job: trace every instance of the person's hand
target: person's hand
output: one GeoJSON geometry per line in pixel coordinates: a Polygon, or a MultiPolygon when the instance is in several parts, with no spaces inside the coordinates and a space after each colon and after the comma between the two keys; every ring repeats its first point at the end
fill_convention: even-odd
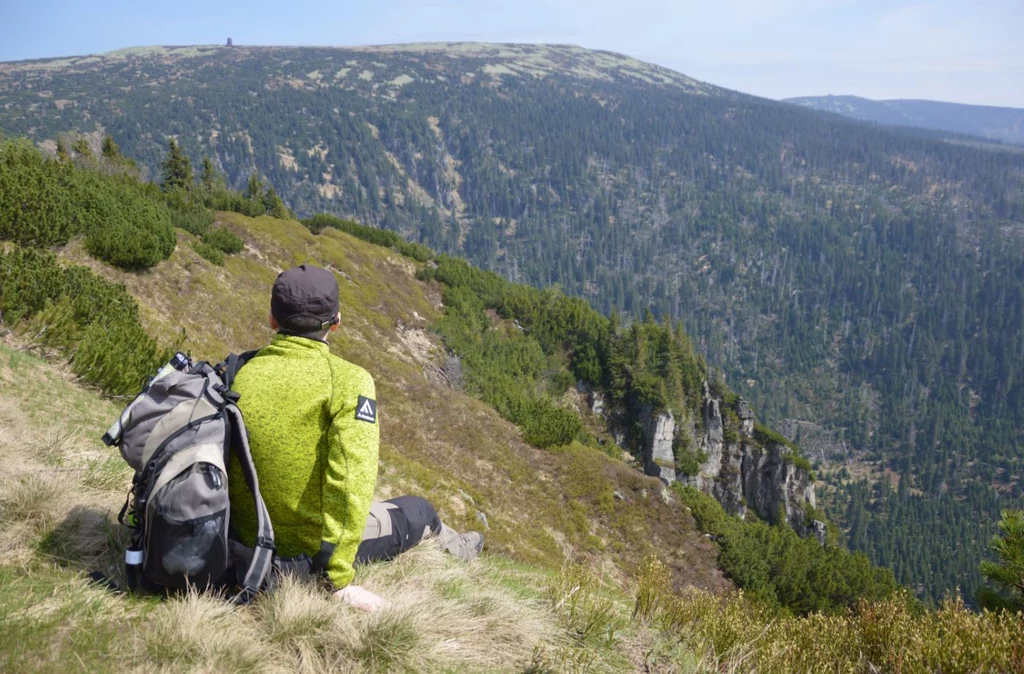
{"type": "Polygon", "coordinates": [[[349,585],[335,592],[333,596],[337,599],[347,604],[364,611],[369,612],[374,612],[387,606],[387,601],[381,597],[361,587],[353,585],[349,585]]]}

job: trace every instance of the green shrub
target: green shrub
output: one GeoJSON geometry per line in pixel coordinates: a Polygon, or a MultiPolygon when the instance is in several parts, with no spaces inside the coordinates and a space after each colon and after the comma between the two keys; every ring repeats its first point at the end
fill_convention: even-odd
{"type": "Polygon", "coordinates": [[[788,454],[784,455],[784,460],[791,463],[796,467],[805,471],[808,475],[810,480],[813,481],[817,478],[810,460],[798,453],[795,448],[788,454]]]}
{"type": "Polygon", "coordinates": [[[695,451],[688,448],[677,451],[677,458],[678,470],[685,475],[690,476],[697,475],[700,470],[700,466],[704,464],[708,458],[705,452],[698,450],[695,451]]]}
{"type": "Polygon", "coordinates": [[[0,239],[13,241],[23,246],[49,247],[66,243],[70,237],[82,230],[69,189],[74,169],[68,164],[62,164],[54,160],[47,161],[29,141],[0,141],[0,239]]]}
{"type": "Polygon", "coordinates": [[[398,244],[397,249],[400,254],[420,262],[426,262],[435,256],[433,250],[422,244],[402,240],[398,244]]]}
{"type": "Polygon", "coordinates": [[[215,248],[225,254],[235,254],[241,252],[245,246],[242,239],[229,230],[221,228],[211,230],[202,237],[204,243],[215,248]]]}
{"type": "Polygon", "coordinates": [[[224,188],[216,188],[203,193],[203,202],[206,207],[215,210],[236,212],[249,217],[257,217],[266,214],[267,210],[262,199],[249,199],[237,192],[228,190],[224,188]]]}
{"type": "Polygon", "coordinates": [[[578,437],[583,429],[581,420],[575,413],[555,406],[550,400],[543,398],[535,398],[526,405],[527,411],[525,417],[513,420],[523,428],[524,440],[529,443],[541,448],[567,444],[578,437]]]}
{"type": "Polygon", "coordinates": [[[196,236],[202,237],[209,231],[215,220],[215,212],[198,201],[193,193],[182,190],[172,190],[164,193],[164,199],[170,209],[171,217],[173,225],[196,236]]]}
{"type": "MultiPolygon", "coordinates": [[[[520,427],[528,443],[544,448],[569,443],[583,432],[582,420],[573,412],[559,407],[544,389],[551,386],[550,379],[547,387],[540,384],[545,377],[558,379],[563,367],[545,353],[537,341],[514,327],[502,323],[495,325],[487,315],[482,301],[471,289],[463,287],[447,287],[443,294],[447,312],[436,327],[448,347],[461,357],[467,389],[495,408],[502,416],[520,427]]],[[[561,376],[561,384],[572,381],[561,376]]]]}
{"type": "Polygon", "coordinates": [[[303,224],[314,233],[319,234],[325,229],[330,228],[345,232],[360,239],[382,247],[391,248],[403,255],[421,262],[426,262],[434,257],[434,252],[425,245],[407,241],[397,234],[389,231],[367,226],[329,214],[321,213],[302,220],[303,224]]]}
{"type": "Polygon", "coordinates": [[[198,241],[193,243],[192,246],[196,253],[214,265],[221,266],[225,265],[225,255],[221,250],[205,242],[198,241]]]}
{"type": "Polygon", "coordinates": [[[754,427],[754,440],[764,447],[770,444],[775,444],[787,447],[794,447],[793,443],[781,434],[759,423],[755,422],[754,427]]]}
{"type": "Polygon", "coordinates": [[[676,492],[690,509],[701,531],[713,536],[720,549],[719,566],[746,593],[758,600],[769,610],[777,613],[806,615],[813,612],[837,613],[853,607],[861,600],[882,600],[891,596],[898,587],[890,569],[872,567],[864,553],[853,553],[832,545],[821,546],[815,538],[802,538],[786,525],[774,526],[761,522],[748,522],[729,516],[714,498],[693,488],[675,485],[676,492]]]}
{"type": "Polygon", "coordinates": [[[100,197],[105,207],[96,215],[96,220],[86,228],[86,248],[91,255],[126,270],[136,270],[148,268],[169,257],[176,247],[176,238],[168,209],[156,199],[144,195],[138,184],[134,185],[126,182],[119,185],[108,185],[100,197]]]}
{"type": "Polygon", "coordinates": [[[763,448],[773,444],[788,448],[790,452],[783,455],[783,460],[807,472],[812,482],[816,479],[811,462],[799,452],[799,448],[792,442],[779,433],[760,424],[755,422],[753,440],[763,448]]]}
{"type": "Polygon", "coordinates": [[[740,439],[739,433],[740,423],[737,413],[731,408],[723,405],[721,409],[723,421],[723,438],[726,443],[738,443],[740,439]]]}
{"type": "Polygon", "coordinates": [[[141,381],[170,356],[142,328],[136,303],[123,286],[112,284],[85,267],[62,267],[52,253],[17,247],[0,255],[0,311],[6,324],[12,325],[27,320],[31,321],[31,330],[43,342],[64,352],[69,358],[73,372],[111,394],[126,395],[137,393],[141,381]]]}
{"type": "Polygon", "coordinates": [[[29,143],[20,141],[0,143],[0,238],[13,241],[23,246],[50,247],[64,244],[74,235],[85,234],[87,249],[91,255],[118,267],[131,270],[150,267],[169,256],[175,248],[176,240],[169,211],[156,188],[125,174],[111,175],[46,158],[29,143]]]}

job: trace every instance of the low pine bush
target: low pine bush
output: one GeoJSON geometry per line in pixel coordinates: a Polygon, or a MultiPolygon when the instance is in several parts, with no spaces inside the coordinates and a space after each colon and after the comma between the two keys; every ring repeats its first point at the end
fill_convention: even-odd
{"type": "Polygon", "coordinates": [[[131,270],[148,268],[167,258],[174,250],[176,241],[170,213],[156,188],[125,174],[108,175],[100,171],[79,167],[70,162],[46,158],[27,141],[14,141],[0,144],[0,240],[10,240],[20,245],[45,248],[66,244],[73,235],[84,234],[86,247],[91,255],[120,268],[131,270]]]}
{"type": "Polygon", "coordinates": [[[416,243],[407,241],[397,234],[389,231],[363,225],[350,220],[346,220],[326,213],[322,213],[303,220],[302,223],[313,232],[317,234],[328,228],[338,229],[365,241],[384,247],[393,249],[405,256],[424,263],[436,255],[429,247],[416,243]]]}
{"type": "Polygon", "coordinates": [[[225,263],[225,255],[220,249],[207,243],[200,241],[195,241],[192,245],[195,252],[208,261],[217,266],[223,266],[225,263]]]}
{"type": "Polygon", "coordinates": [[[84,267],[62,267],[51,252],[17,247],[7,253],[0,252],[0,314],[5,324],[11,325],[27,319],[29,329],[42,343],[59,349],[68,356],[73,371],[85,380],[114,395],[130,395],[138,392],[140,382],[170,356],[143,330],[135,301],[123,286],[111,283],[84,267]]]}
{"type": "Polygon", "coordinates": [[[217,228],[208,231],[203,237],[203,242],[227,255],[239,253],[243,250],[244,246],[242,239],[227,229],[221,228],[217,228]]]}
{"type": "Polygon", "coordinates": [[[164,193],[164,198],[170,208],[173,225],[194,235],[201,237],[207,234],[215,221],[215,215],[214,211],[193,199],[191,194],[180,190],[173,190],[164,193]]]}
{"type": "Polygon", "coordinates": [[[853,553],[832,544],[820,545],[815,538],[802,538],[792,529],[785,525],[774,526],[763,522],[744,521],[728,515],[716,499],[691,487],[682,487],[677,484],[674,488],[681,499],[690,509],[700,529],[713,537],[720,549],[719,566],[738,586],[768,609],[781,615],[793,614],[806,615],[813,612],[840,613],[853,607],[862,599],[885,600],[896,592],[897,586],[891,570],[872,566],[864,553],[853,553]]]}

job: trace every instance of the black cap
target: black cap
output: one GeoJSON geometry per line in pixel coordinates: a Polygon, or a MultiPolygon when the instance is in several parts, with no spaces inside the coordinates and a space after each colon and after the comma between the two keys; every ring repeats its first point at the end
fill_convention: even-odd
{"type": "Polygon", "coordinates": [[[272,287],[271,312],[283,331],[301,335],[321,332],[333,324],[339,308],[339,289],[335,276],[327,270],[311,265],[302,265],[280,273],[272,287]]]}

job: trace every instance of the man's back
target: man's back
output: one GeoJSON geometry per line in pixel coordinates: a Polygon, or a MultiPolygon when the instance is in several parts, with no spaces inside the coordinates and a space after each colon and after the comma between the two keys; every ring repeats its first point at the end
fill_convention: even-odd
{"type": "MultiPolygon", "coordinates": [[[[327,344],[316,340],[280,334],[240,370],[232,388],[241,395],[238,406],[244,416],[261,491],[272,520],[279,554],[284,557],[323,552],[330,557],[327,574],[337,588],[349,584],[353,574],[351,565],[363,530],[376,482],[379,432],[373,380],[365,370],[330,354],[327,344]]],[[[228,469],[233,522],[243,543],[253,545],[256,533],[254,506],[236,461],[228,469]]]]}

